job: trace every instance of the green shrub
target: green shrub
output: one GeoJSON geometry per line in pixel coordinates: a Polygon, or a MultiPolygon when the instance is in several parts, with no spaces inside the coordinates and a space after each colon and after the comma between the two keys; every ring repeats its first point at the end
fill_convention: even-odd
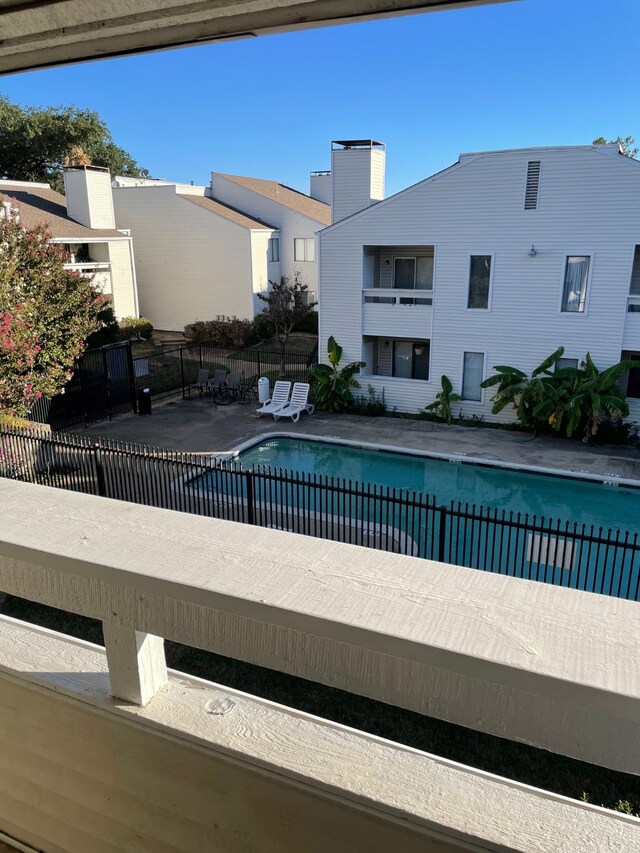
{"type": "Polygon", "coordinates": [[[147,340],[151,338],[153,331],[153,327],[151,323],[148,319],[141,317],[124,317],[119,323],[121,340],[127,340],[131,338],[139,337],[147,340]]]}
{"type": "Polygon", "coordinates": [[[441,390],[437,393],[435,401],[425,407],[424,413],[432,413],[447,424],[451,424],[452,416],[452,403],[462,400],[462,396],[453,392],[453,387],[451,382],[446,375],[441,375],[441,390]]]}
{"type": "Polygon", "coordinates": [[[357,414],[372,417],[382,416],[386,413],[387,409],[385,401],[384,388],[382,389],[382,393],[378,394],[376,390],[373,386],[369,385],[367,395],[361,395],[354,398],[353,411],[357,414]]]}
{"type": "Polygon", "coordinates": [[[253,322],[253,333],[258,340],[267,340],[273,338],[275,335],[275,326],[273,321],[263,313],[256,316],[253,322]]]}
{"type": "Polygon", "coordinates": [[[300,333],[305,333],[317,335],[318,333],[318,312],[312,311],[299,320],[294,324],[293,331],[300,333]]]}
{"type": "Polygon", "coordinates": [[[315,381],[314,390],[314,401],[317,409],[321,411],[338,412],[344,412],[353,411],[354,403],[352,388],[360,388],[359,382],[353,377],[367,363],[360,361],[352,362],[341,368],[338,366],[342,356],[342,349],[331,335],[328,340],[327,349],[330,365],[318,364],[313,367],[312,376],[315,381]]]}
{"type": "Polygon", "coordinates": [[[224,321],[213,320],[209,321],[198,321],[185,327],[185,335],[192,343],[220,347],[246,347],[255,341],[252,321],[236,319],[224,321]]]}
{"type": "Polygon", "coordinates": [[[98,313],[98,320],[101,324],[101,328],[89,336],[86,343],[88,349],[93,349],[117,342],[121,340],[121,332],[110,302],[104,301],[98,313]]]}

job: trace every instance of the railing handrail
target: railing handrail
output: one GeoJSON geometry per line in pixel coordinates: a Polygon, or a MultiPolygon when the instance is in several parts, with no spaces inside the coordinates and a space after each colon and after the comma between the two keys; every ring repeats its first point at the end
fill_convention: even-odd
{"type": "Polygon", "coordinates": [[[249,541],[240,525],[131,504],[124,505],[64,491],[56,497],[56,525],[51,524],[51,498],[46,489],[26,483],[3,481],[0,490],[0,588],[5,592],[103,621],[113,695],[144,705],[165,682],[161,637],[304,677],[424,713],[432,713],[485,730],[637,773],[640,767],[640,730],[640,671],[626,665],[630,637],[640,634],[640,613],[633,603],[495,577],[390,554],[373,561],[365,550],[256,527],[249,541]],[[536,713],[545,703],[573,721],[570,726],[543,725],[536,713]],[[479,684],[482,688],[483,714],[476,714],[479,684]],[[612,748],[609,731],[621,748],[612,748]],[[527,707],[527,713],[504,711],[527,707]]]}

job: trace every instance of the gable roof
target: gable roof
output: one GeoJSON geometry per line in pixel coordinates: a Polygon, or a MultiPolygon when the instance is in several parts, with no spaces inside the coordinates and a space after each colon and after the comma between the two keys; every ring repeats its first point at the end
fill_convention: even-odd
{"type": "Polygon", "coordinates": [[[53,238],[60,239],[68,238],[74,242],[80,239],[98,238],[111,239],[115,238],[124,239],[125,235],[114,229],[92,229],[84,226],[67,216],[66,200],[65,196],[53,190],[46,184],[30,184],[26,182],[18,182],[14,184],[0,180],[0,200],[14,200],[18,202],[21,223],[29,228],[45,223],[53,238]]]}
{"type": "Polygon", "coordinates": [[[238,210],[223,203],[205,196],[193,195],[179,193],[178,197],[197,205],[232,222],[248,229],[257,230],[280,230],[268,224],[259,220],[250,217],[238,210]]]}
{"type": "Polygon", "coordinates": [[[309,218],[326,225],[331,224],[331,206],[278,182],[261,179],[214,172],[213,177],[219,176],[267,198],[277,202],[309,218]]]}

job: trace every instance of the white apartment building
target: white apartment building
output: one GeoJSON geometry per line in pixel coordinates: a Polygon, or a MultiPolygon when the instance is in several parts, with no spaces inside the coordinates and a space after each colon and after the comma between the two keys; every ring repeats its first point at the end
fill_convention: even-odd
{"type": "Polygon", "coordinates": [[[178,331],[197,320],[238,318],[251,319],[263,310],[264,304],[257,296],[268,291],[269,282],[300,272],[310,291],[309,298],[315,301],[317,291],[316,232],[331,222],[329,205],[277,182],[213,172],[210,187],[156,180],[116,177],[113,182],[114,205],[119,219],[131,228],[136,246],[136,261],[141,313],[159,330],[178,331]]]}
{"type": "MultiPolygon", "coordinates": [[[[382,201],[362,204],[362,199],[380,197],[380,147],[369,141],[356,141],[333,150],[334,197],[353,198],[354,206],[334,207],[334,223],[319,234],[320,353],[332,334],[344,349],[344,361],[365,360],[360,382],[384,393],[388,407],[415,413],[434,400],[444,373],[464,399],[455,409],[468,416],[475,414],[491,421],[493,389],[482,390],[480,382],[492,374],[494,365],[509,364],[528,372],[560,345],[566,347],[562,366],[577,365],[588,352],[601,369],[627,358],[640,358],[640,162],[624,157],[617,145],[536,148],[463,154],[454,165],[382,201]]],[[[631,417],[640,418],[640,371],[633,370],[626,381],[631,417]]],[[[510,408],[499,417],[513,417],[510,408]]]]}
{"type": "Polygon", "coordinates": [[[94,284],[111,303],[117,319],[130,316],[138,316],[138,302],[132,239],[128,231],[116,225],[111,190],[111,179],[107,170],[97,166],[70,167],[64,172],[65,196],[53,190],[49,184],[5,179],[0,181],[0,195],[2,202],[17,208],[20,220],[28,228],[44,223],[52,236],[52,242],[61,243],[69,250],[70,258],[66,267],[91,277],[94,284]]]}

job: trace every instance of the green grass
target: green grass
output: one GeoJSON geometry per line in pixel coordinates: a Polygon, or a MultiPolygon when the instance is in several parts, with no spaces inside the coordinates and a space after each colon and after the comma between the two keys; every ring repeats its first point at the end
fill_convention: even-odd
{"type": "MultiPolygon", "coordinates": [[[[640,778],[610,770],[462,727],[312,682],[178,644],[165,641],[167,664],[175,669],[371,733],[418,749],[578,800],[585,799],[592,803],[640,816],[640,778]]],[[[99,622],[10,596],[1,610],[4,614],[103,645],[102,628],[99,622]]]]}

